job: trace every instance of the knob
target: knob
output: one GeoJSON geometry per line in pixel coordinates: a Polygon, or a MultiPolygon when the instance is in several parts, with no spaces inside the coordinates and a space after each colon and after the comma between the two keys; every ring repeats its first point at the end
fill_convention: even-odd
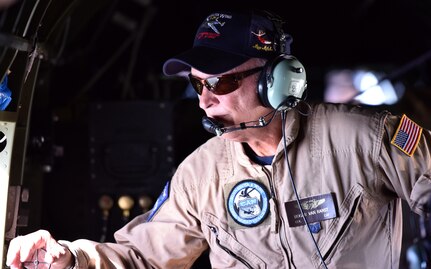
{"type": "Polygon", "coordinates": [[[109,212],[110,210],[113,206],[113,200],[110,196],[106,195],[102,195],[99,199],[99,206],[102,211],[104,219],[105,217],[106,219],[109,215],[109,212]]]}
{"type": "Polygon", "coordinates": [[[118,203],[119,208],[122,209],[124,218],[128,218],[130,215],[130,211],[134,205],[134,201],[133,198],[127,195],[124,195],[119,198],[118,203]]]}
{"type": "Polygon", "coordinates": [[[139,206],[142,208],[143,212],[144,213],[148,211],[152,205],[152,200],[149,196],[145,195],[141,195],[143,196],[140,196],[138,202],[139,202],[139,206]]]}

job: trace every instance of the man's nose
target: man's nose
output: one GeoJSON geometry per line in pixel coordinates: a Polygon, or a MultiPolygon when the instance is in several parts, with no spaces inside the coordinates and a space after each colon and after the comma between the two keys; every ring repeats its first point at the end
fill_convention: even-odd
{"type": "Polygon", "coordinates": [[[211,92],[205,87],[204,86],[201,95],[199,95],[199,104],[200,108],[204,110],[210,107],[218,102],[216,95],[211,92]]]}

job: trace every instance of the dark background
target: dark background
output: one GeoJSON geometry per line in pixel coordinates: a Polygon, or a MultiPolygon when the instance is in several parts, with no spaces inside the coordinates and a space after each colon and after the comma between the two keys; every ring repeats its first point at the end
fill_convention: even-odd
{"type": "MultiPolygon", "coordinates": [[[[71,240],[84,237],[97,240],[102,238],[104,221],[99,205],[101,195],[109,195],[114,203],[106,223],[106,240],[112,240],[112,233],[127,221],[116,203],[120,195],[129,195],[136,201],[131,211],[131,217],[143,211],[138,200],[144,196],[155,200],[166,182],[182,159],[210,136],[201,129],[200,122],[202,113],[198,108],[196,98],[185,98],[187,81],[161,75],[164,60],[191,47],[196,28],[210,12],[250,7],[271,10],[286,19],[286,29],[293,37],[292,52],[304,65],[307,71],[310,101],[322,101],[326,74],[333,69],[361,67],[383,68],[396,80],[406,84],[406,93],[399,103],[386,108],[397,113],[405,112],[425,127],[431,128],[429,109],[430,101],[431,1],[422,0],[288,1],[237,1],[111,0],[71,1],[49,1],[46,15],[38,31],[38,39],[46,50],[39,72],[35,88],[24,178],[24,185],[30,189],[30,202],[27,206],[29,217],[28,225],[19,229],[18,233],[25,233],[40,228],[48,229],[58,238],[71,240]]],[[[23,2],[18,0],[10,9],[23,2]]],[[[409,240],[417,235],[413,231],[409,240]]]]}

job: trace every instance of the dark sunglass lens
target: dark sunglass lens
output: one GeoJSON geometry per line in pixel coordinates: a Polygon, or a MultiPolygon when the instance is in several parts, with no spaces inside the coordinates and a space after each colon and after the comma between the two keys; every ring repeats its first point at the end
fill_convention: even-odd
{"type": "Polygon", "coordinates": [[[202,85],[201,81],[190,75],[189,76],[189,80],[192,86],[196,92],[200,95],[202,94],[203,87],[203,83],[202,85]]]}
{"type": "Polygon", "coordinates": [[[219,78],[217,77],[210,77],[205,80],[205,85],[207,88],[209,90],[214,93],[216,90],[218,86],[219,78]]]}
{"type": "Polygon", "coordinates": [[[213,92],[218,95],[223,95],[228,94],[236,90],[239,86],[239,84],[237,80],[234,79],[236,78],[230,77],[220,77],[215,89],[214,88],[213,92]]]}

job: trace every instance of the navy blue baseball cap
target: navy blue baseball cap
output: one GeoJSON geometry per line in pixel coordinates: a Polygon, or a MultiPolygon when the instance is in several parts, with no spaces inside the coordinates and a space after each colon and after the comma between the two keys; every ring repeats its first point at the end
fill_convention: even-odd
{"type": "Polygon", "coordinates": [[[278,16],[268,13],[254,11],[253,10],[242,12],[218,12],[210,14],[202,23],[198,29],[195,37],[192,49],[167,60],[163,66],[163,73],[166,75],[178,75],[184,72],[190,72],[191,67],[208,74],[218,74],[226,72],[242,64],[252,58],[262,58],[270,60],[281,54],[290,54],[290,45],[292,41],[292,37],[282,31],[282,22],[278,16]]]}

